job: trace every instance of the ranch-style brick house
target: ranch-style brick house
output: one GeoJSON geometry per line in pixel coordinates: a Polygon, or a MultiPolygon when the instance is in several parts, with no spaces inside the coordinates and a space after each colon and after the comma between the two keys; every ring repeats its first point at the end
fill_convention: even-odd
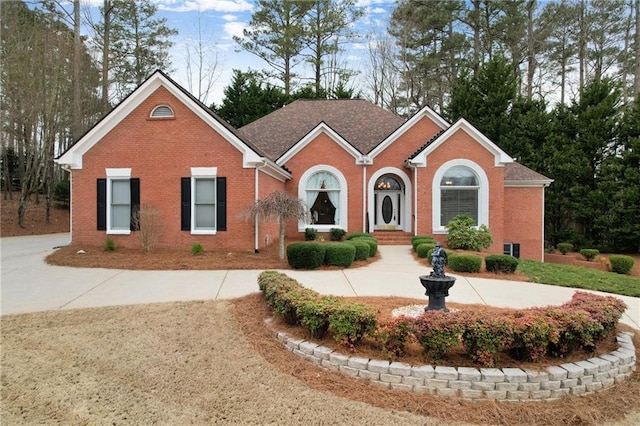
{"type": "Polygon", "coordinates": [[[495,240],[489,251],[497,253],[513,249],[522,258],[543,260],[544,190],[552,181],[515,161],[464,119],[450,124],[427,106],[407,120],[364,100],[298,100],[238,130],[232,127],[162,72],[158,70],[56,160],[71,176],[71,238],[74,245],[103,245],[108,236],[120,247],[140,247],[133,215],[142,207],[156,208],[163,225],[158,247],[188,248],[196,242],[207,248],[258,250],[278,239],[278,223],[249,222],[240,215],[249,205],[275,191],[285,191],[302,199],[309,210],[308,220],[287,224],[287,236],[300,236],[309,226],[322,233],[338,227],[348,232],[377,231],[432,235],[441,242],[446,238],[446,223],[459,213],[468,213],[480,224],[487,224],[495,240]]]}

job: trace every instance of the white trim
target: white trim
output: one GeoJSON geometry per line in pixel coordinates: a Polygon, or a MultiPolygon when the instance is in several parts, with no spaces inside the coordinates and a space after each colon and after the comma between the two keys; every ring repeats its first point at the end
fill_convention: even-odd
{"type": "MultiPolygon", "coordinates": [[[[106,233],[109,235],[131,235],[131,229],[112,229],[111,225],[112,217],[112,210],[111,206],[112,196],[112,182],[115,180],[125,180],[130,182],[131,176],[131,168],[107,168],[105,171],[107,177],[106,205],[107,212],[106,217],[106,233]]],[[[129,200],[129,205],[131,205],[131,200],[129,200]]]]}
{"type": "Polygon", "coordinates": [[[175,118],[175,113],[173,109],[169,105],[165,104],[159,104],[153,108],[149,116],[151,118],[158,119],[162,119],[175,118]],[[161,108],[165,108],[169,111],[167,115],[155,115],[161,108]]]}
{"type": "MultiPolygon", "coordinates": [[[[192,235],[213,235],[217,234],[217,217],[215,219],[215,224],[213,229],[196,229],[195,207],[196,189],[196,179],[214,179],[214,200],[217,200],[217,188],[216,190],[217,183],[215,179],[217,178],[217,167],[191,167],[191,229],[190,231],[192,235]]],[[[217,210],[218,206],[216,201],[214,214],[217,216],[217,210]]]]}
{"type": "Polygon", "coordinates": [[[435,234],[446,234],[447,230],[445,225],[440,223],[441,209],[441,187],[440,183],[445,173],[454,166],[465,166],[472,170],[479,179],[478,200],[478,225],[484,225],[489,226],[489,182],[486,174],[482,168],[474,162],[466,159],[455,159],[447,162],[438,168],[434,176],[432,183],[432,232],[435,234]]]}
{"type": "Polygon", "coordinates": [[[83,169],[83,155],[86,153],[112,130],[116,127],[160,87],[164,88],[186,106],[205,123],[218,133],[243,154],[243,168],[254,168],[254,163],[261,164],[261,157],[228,129],[207,112],[195,101],[188,96],[160,72],[156,72],[150,77],[102,120],[90,130],[68,150],[54,162],[67,165],[74,169],[83,169]]]}
{"type": "Polygon", "coordinates": [[[375,172],[369,179],[369,183],[367,187],[368,201],[368,211],[370,215],[370,229],[372,232],[375,228],[375,220],[373,215],[375,215],[375,202],[374,198],[375,189],[374,187],[377,179],[386,174],[391,174],[400,178],[404,185],[404,197],[403,195],[404,204],[402,207],[403,212],[401,223],[399,229],[407,232],[411,232],[412,198],[412,185],[411,180],[407,174],[402,170],[394,167],[384,167],[375,172]]]}
{"type": "Polygon", "coordinates": [[[353,156],[357,163],[362,160],[363,155],[352,145],[342,137],[329,126],[325,122],[321,122],[309,132],[293,146],[280,156],[275,162],[279,165],[283,165],[298,153],[305,147],[323,133],[330,137],[335,142],[352,156],[353,156]]]}
{"type": "Polygon", "coordinates": [[[444,133],[415,156],[410,163],[418,167],[427,167],[427,156],[440,146],[458,131],[463,131],[481,145],[488,151],[494,155],[494,163],[496,167],[501,167],[508,163],[515,162],[512,158],[464,119],[460,119],[453,125],[447,129],[444,133]]]}
{"type": "Polygon", "coordinates": [[[446,129],[450,127],[450,124],[437,113],[427,106],[425,107],[412,116],[409,120],[406,121],[384,140],[367,154],[369,158],[373,159],[382,152],[390,145],[398,139],[418,122],[425,117],[430,119],[442,129],[446,129]]]}
{"type": "Polygon", "coordinates": [[[549,179],[543,180],[505,180],[504,183],[505,187],[547,187],[555,180],[549,179]]]}
{"type": "MultiPolygon", "coordinates": [[[[329,232],[331,228],[340,228],[348,231],[348,186],[347,181],[342,172],[333,166],[325,165],[316,165],[306,170],[300,178],[298,185],[298,198],[306,201],[306,185],[309,178],[314,174],[318,172],[328,172],[334,175],[340,184],[340,210],[339,224],[327,225],[310,224],[301,219],[298,223],[298,232],[304,232],[306,228],[313,228],[320,232],[329,232]]],[[[307,211],[311,206],[306,206],[307,211]]]]}

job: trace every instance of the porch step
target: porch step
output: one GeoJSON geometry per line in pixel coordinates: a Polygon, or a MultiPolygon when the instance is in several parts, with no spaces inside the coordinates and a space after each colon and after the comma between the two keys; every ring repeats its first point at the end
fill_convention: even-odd
{"type": "Polygon", "coordinates": [[[413,234],[408,232],[392,230],[387,231],[383,230],[375,230],[372,234],[378,241],[378,245],[411,245],[411,241],[413,234]]]}

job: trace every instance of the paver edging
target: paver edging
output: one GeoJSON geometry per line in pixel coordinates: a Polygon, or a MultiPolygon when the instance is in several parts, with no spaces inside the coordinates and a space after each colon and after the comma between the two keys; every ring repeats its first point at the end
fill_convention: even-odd
{"type": "Polygon", "coordinates": [[[427,365],[413,366],[406,364],[345,355],[326,347],[294,337],[283,331],[273,331],[273,335],[289,351],[329,370],[340,371],[352,377],[356,377],[388,388],[453,397],[476,401],[486,400],[503,401],[548,401],[558,399],[566,395],[585,395],[609,388],[613,385],[628,380],[636,367],[636,356],[631,333],[621,331],[616,338],[621,347],[610,353],[580,361],[547,367],[541,370],[510,368],[487,368],[432,366],[427,365]],[[313,354],[308,354],[310,345],[314,347],[313,354]]]}

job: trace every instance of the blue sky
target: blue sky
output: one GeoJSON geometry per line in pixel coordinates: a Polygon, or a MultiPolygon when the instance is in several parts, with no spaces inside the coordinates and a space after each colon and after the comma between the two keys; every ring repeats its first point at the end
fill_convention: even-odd
{"type": "MultiPolygon", "coordinates": [[[[254,0],[153,0],[159,7],[159,16],[167,19],[168,25],[177,30],[179,34],[173,38],[174,45],[170,52],[173,70],[169,73],[176,81],[188,89],[186,58],[187,45],[198,39],[198,21],[200,25],[202,37],[208,44],[214,44],[217,55],[217,79],[213,92],[206,101],[208,106],[212,101],[219,105],[223,96],[223,89],[231,82],[232,69],[253,70],[267,68],[266,63],[250,53],[240,51],[237,44],[231,39],[235,35],[242,36],[242,30],[248,26],[255,4],[254,0]]],[[[382,34],[386,29],[389,15],[397,3],[391,0],[356,0],[356,5],[365,11],[364,16],[354,24],[354,30],[363,38],[358,42],[351,44],[341,58],[350,69],[364,70],[368,62],[368,56],[366,35],[382,34]]],[[[83,0],[84,4],[97,12],[97,6],[103,5],[103,0],[83,0]]],[[[358,89],[364,89],[361,76],[354,78],[354,86],[358,89]]]]}

